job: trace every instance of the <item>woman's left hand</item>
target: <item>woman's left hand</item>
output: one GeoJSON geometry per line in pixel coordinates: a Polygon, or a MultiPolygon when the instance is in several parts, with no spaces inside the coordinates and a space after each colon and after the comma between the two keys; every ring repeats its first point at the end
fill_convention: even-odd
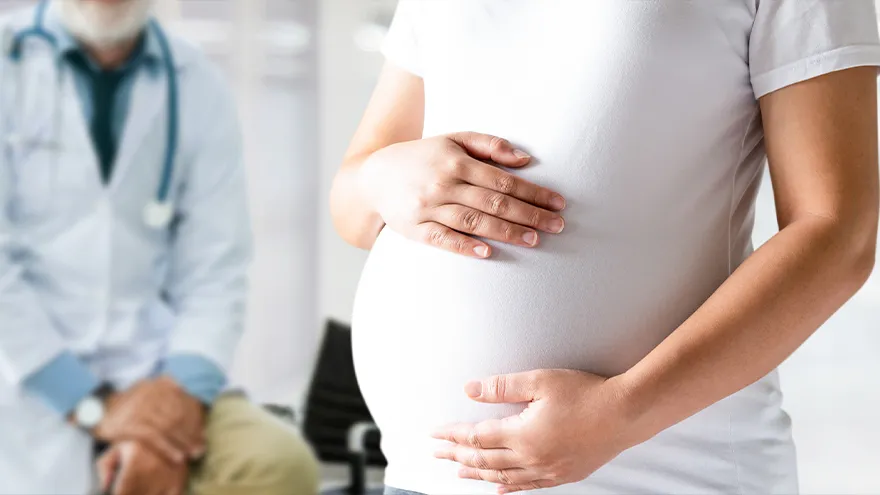
{"type": "Polygon", "coordinates": [[[530,372],[495,376],[481,382],[471,382],[464,389],[473,400],[486,403],[528,403],[526,409],[516,416],[473,424],[456,424],[443,427],[434,433],[433,437],[450,442],[435,453],[436,457],[461,463],[459,477],[497,483],[501,494],[556,486],[583,480],[626,449],[640,442],[631,428],[631,413],[626,403],[627,397],[619,379],[608,379],[584,372],[567,370],[540,370],[530,372]]]}

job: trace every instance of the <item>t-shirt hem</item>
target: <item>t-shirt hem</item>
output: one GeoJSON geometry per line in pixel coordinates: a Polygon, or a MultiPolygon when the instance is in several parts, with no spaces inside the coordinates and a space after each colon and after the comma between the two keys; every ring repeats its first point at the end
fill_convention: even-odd
{"type": "Polygon", "coordinates": [[[384,481],[385,486],[401,490],[410,491],[416,493],[430,495],[497,495],[497,487],[493,484],[469,480],[451,480],[441,481],[434,479],[434,473],[428,472],[421,472],[417,469],[407,470],[401,470],[389,465],[385,472],[384,481]],[[474,485],[485,485],[480,487],[474,485]]]}
{"type": "Polygon", "coordinates": [[[760,98],[770,93],[794,84],[837,71],[864,66],[880,66],[880,45],[850,45],[825,52],[798,61],[756,76],[752,77],[752,85],[756,98],[760,98]]]}

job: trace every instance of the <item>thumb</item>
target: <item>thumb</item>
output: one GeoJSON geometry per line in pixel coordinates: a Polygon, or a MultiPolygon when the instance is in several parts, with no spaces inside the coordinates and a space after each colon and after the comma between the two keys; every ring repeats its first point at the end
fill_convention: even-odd
{"type": "Polygon", "coordinates": [[[445,136],[459,146],[469,155],[480,160],[489,160],[497,164],[508,167],[522,167],[528,164],[532,158],[527,153],[514,147],[510,142],[502,138],[490,135],[472,132],[462,132],[445,136]]]}
{"type": "Polygon", "coordinates": [[[535,372],[519,373],[493,376],[481,382],[477,381],[468,383],[465,387],[465,391],[470,398],[478,402],[493,403],[517,403],[530,402],[537,399],[537,381],[535,372]]]}

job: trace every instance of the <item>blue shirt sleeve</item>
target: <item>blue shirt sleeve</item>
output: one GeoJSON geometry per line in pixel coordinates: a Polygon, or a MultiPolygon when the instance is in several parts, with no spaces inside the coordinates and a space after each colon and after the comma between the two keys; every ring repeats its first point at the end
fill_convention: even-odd
{"type": "Polygon", "coordinates": [[[227,381],[226,376],[220,368],[208,359],[194,354],[178,354],[169,356],[163,365],[162,372],[175,380],[188,393],[207,405],[211,405],[226,385],[227,381]]]}
{"type": "Polygon", "coordinates": [[[80,401],[100,387],[100,381],[78,358],[67,351],[59,355],[27,378],[24,382],[24,387],[34,392],[45,400],[51,407],[64,416],[70,415],[80,401]]]}

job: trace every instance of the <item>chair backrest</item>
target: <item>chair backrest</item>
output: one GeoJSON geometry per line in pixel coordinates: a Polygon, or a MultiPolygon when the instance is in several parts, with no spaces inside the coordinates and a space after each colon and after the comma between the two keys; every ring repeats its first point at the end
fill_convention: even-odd
{"type": "MultiPolygon", "coordinates": [[[[314,374],[307,395],[304,413],[303,432],[322,461],[337,462],[346,462],[350,460],[348,448],[348,431],[354,424],[365,422],[372,422],[372,418],[361,393],[356,378],[352,355],[351,330],[349,325],[330,320],[327,325],[314,374]]],[[[367,464],[373,466],[386,466],[386,461],[379,448],[379,434],[367,436],[367,464]]]]}

